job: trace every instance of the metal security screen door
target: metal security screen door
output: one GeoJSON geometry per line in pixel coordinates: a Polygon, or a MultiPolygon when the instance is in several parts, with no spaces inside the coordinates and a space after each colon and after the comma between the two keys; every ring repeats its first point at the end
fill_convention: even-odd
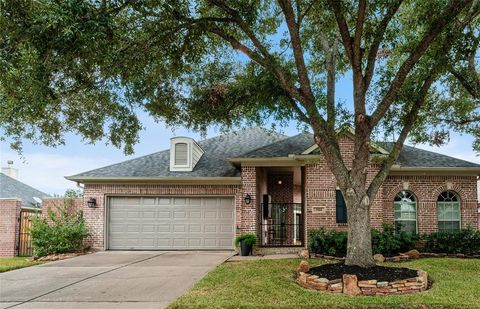
{"type": "Polygon", "coordinates": [[[233,249],[234,225],[234,199],[230,197],[110,197],[109,202],[108,249],[135,250],[177,250],[200,249],[233,249]]]}

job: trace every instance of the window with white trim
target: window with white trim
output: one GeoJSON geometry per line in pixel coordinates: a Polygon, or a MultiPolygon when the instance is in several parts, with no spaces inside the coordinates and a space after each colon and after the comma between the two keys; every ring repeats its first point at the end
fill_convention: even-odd
{"type": "Polygon", "coordinates": [[[460,208],[460,200],[459,195],[452,191],[445,191],[440,194],[437,199],[438,230],[441,231],[454,231],[459,230],[461,225],[460,222],[461,217],[460,208]]]}
{"type": "Polygon", "coordinates": [[[408,191],[400,191],[396,196],[394,200],[394,206],[395,210],[394,215],[395,228],[401,227],[401,230],[414,234],[417,232],[417,201],[415,195],[408,191]]]}

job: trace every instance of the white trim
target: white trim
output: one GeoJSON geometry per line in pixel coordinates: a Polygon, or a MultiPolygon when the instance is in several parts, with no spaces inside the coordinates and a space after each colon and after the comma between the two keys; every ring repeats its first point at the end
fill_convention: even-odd
{"type": "Polygon", "coordinates": [[[71,176],[69,177],[64,177],[68,180],[84,183],[92,184],[93,183],[99,184],[112,183],[135,184],[140,184],[144,183],[147,184],[151,183],[168,184],[188,184],[233,185],[241,185],[241,177],[130,177],[126,176],[118,177],[86,176],[78,177],[71,176]]]}

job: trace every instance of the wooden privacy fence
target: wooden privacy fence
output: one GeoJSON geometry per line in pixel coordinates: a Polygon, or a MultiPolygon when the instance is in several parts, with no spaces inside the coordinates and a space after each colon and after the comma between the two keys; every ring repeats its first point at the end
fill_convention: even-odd
{"type": "Polygon", "coordinates": [[[32,223],[33,218],[39,217],[41,213],[41,210],[27,209],[22,209],[20,213],[20,226],[19,233],[18,256],[29,256],[33,255],[32,239],[30,231],[32,223]]]}

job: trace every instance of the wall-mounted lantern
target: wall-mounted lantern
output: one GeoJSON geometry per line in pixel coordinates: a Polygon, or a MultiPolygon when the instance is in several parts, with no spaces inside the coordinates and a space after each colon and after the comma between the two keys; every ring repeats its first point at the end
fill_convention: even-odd
{"type": "Polygon", "coordinates": [[[96,199],[92,197],[90,197],[90,198],[87,202],[87,206],[90,208],[95,208],[97,204],[96,203],[96,199]]]}
{"type": "Polygon", "coordinates": [[[248,194],[247,194],[244,199],[245,203],[246,205],[247,203],[247,205],[251,203],[252,199],[250,195],[248,194]]]}
{"type": "Polygon", "coordinates": [[[280,179],[277,181],[278,185],[282,185],[283,181],[280,179]]]}

